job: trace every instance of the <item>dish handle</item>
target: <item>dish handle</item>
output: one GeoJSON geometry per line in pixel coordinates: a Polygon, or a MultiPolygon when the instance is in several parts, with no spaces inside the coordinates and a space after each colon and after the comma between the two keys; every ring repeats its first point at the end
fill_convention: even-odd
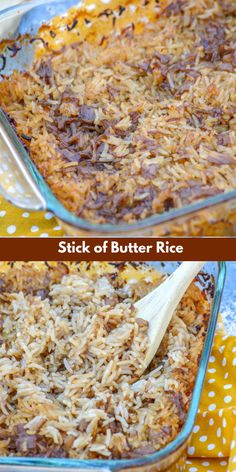
{"type": "Polygon", "coordinates": [[[29,161],[26,166],[26,160],[29,160],[27,152],[23,144],[19,141],[4,112],[0,108],[0,192],[4,198],[13,204],[21,208],[29,210],[46,210],[47,205],[45,200],[38,188],[29,170],[29,161]]]}

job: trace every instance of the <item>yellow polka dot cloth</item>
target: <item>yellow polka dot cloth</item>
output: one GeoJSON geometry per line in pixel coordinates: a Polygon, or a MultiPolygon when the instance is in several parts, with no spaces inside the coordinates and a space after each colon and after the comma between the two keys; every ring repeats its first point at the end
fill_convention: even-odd
{"type": "Polygon", "coordinates": [[[64,232],[61,227],[51,213],[47,212],[46,213],[40,212],[30,212],[23,210],[17,208],[7,202],[0,196],[0,237],[13,236],[11,237],[22,236],[48,237],[59,236],[64,236],[64,232]]]}
{"type": "Polygon", "coordinates": [[[188,459],[186,465],[186,472],[236,472],[236,336],[225,336],[223,332],[217,332],[208,366],[207,374],[201,399],[200,406],[193,431],[192,440],[188,450],[188,459]]]}

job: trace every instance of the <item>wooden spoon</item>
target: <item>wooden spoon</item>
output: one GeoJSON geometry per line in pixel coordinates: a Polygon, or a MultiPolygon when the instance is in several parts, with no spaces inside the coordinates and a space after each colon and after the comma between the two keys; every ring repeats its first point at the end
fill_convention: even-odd
{"type": "Polygon", "coordinates": [[[166,280],[155,289],[137,302],[134,305],[137,311],[136,317],[148,321],[149,325],[148,329],[149,343],[149,347],[146,354],[144,365],[141,371],[141,375],[145,371],[155,355],[165,334],[174,313],[179,303],[187,289],[198,273],[206,262],[183,262],[166,280]]]}

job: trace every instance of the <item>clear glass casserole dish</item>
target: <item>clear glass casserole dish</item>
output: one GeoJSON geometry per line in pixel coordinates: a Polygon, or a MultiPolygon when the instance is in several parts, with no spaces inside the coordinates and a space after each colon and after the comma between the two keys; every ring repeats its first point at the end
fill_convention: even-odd
{"type": "MultiPolygon", "coordinates": [[[[170,211],[154,215],[134,223],[126,224],[94,224],[76,216],[65,208],[53,194],[27,153],[23,145],[15,139],[14,132],[5,116],[1,112],[0,121],[0,136],[1,142],[0,169],[1,173],[0,184],[0,191],[5,198],[18,207],[30,210],[47,210],[52,212],[62,224],[69,235],[74,236],[90,235],[131,236],[167,236],[171,235],[196,236],[231,236],[236,234],[236,190],[230,191],[205,198],[199,202],[190,204],[178,209],[171,209],[170,211]]],[[[20,5],[12,7],[0,13],[1,56],[0,73],[7,77],[14,70],[27,70],[32,61],[35,47],[40,44],[40,26],[56,16],[65,14],[68,8],[79,3],[75,0],[28,0],[20,5]],[[9,40],[18,38],[16,43],[9,40]],[[27,34],[27,42],[22,38],[27,34]],[[6,39],[10,41],[2,41],[6,39]]],[[[109,20],[109,13],[103,21],[109,20]]],[[[88,8],[88,12],[94,8],[88,8]]]]}
{"type": "MultiPolygon", "coordinates": [[[[205,264],[203,271],[203,276],[196,282],[207,295],[210,303],[211,313],[203,350],[196,379],[191,402],[186,421],[182,429],[175,439],[165,447],[153,454],[136,459],[116,460],[86,460],[60,459],[12,457],[0,457],[0,470],[18,471],[23,470],[39,472],[48,470],[57,471],[62,470],[69,471],[74,469],[82,471],[120,471],[124,470],[129,471],[173,471],[171,472],[183,471],[186,457],[187,446],[191,437],[191,434],[198,409],[209,357],[214,337],[220,304],[223,291],[226,271],[225,263],[219,263],[215,262],[205,264]]],[[[177,262],[166,263],[150,262],[149,264],[155,268],[158,272],[171,274],[178,266],[177,262]]]]}

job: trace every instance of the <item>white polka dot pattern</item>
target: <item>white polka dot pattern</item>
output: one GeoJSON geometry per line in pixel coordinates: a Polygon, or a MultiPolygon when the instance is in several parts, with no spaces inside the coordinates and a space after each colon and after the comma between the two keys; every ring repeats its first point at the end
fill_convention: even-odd
{"type": "Polygon", "coordinates": [[[9,225],[7,228],[7,233],[10,235],[14,235],[12,234],[16,233],[16,226],[14,225],[9,225]]]}
{"type": "Polygon", "coordinates": [[[208,369],[200,406],[193,431],[192,440],[188,450],[189,457],[186,463],[186,472],[236,472],[236,364],[236,338],[229,336],[222,338],[220,331],[215,338],[213,349],[210,357],[208,369]]]}
{"type": "Polygon", "coordinates": [[[57,221],[51,213],[47,212],[46,213],[40,212],[29,212],[16,208],[8,203],[0,196],[0,237],[6,236],[9,237],[27,236],[36,237],[65,236],[65,233],[57,223],[57,221]]]}

